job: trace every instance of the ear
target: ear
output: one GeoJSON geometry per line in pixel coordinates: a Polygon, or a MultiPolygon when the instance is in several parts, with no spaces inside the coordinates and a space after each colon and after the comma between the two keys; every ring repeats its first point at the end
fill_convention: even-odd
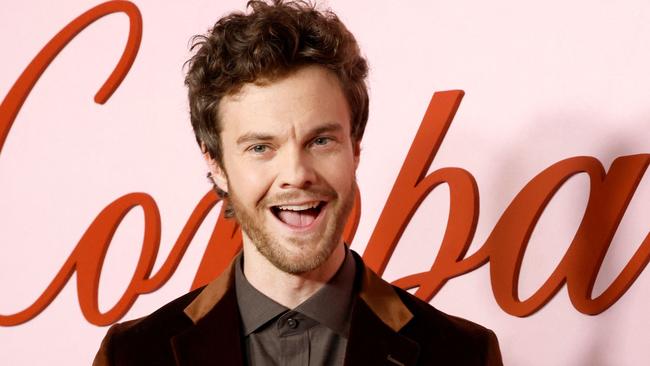
{"type": "Polygon", "coordinates": [[[360,159],[360,150],[361,152],[360,142],[356,141],[354,142],[353,143],[353,154],[354,160],[355,172],[358,167],[360,159]]]}
{"type": "Polygon", "coordinates": [[[207,152],[203,152],[203,156],[207,164],[213,180],[217,187],[228,194],[228,182],[227,175],[225,171],[216,160],[211,157],[207,152]]]}

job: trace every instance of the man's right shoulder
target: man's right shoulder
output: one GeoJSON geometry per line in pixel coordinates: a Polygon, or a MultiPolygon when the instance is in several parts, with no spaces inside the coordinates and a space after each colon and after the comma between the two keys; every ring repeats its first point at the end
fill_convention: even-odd
{"type": "Polygon", "coordinates": [[[115,324],[110,327],[93,362],[93,366],[103,366],[119,364],[166,364],[169,360],[173,360],[173,356],[170,341],[173,336],[193,325],[192,320],[184,313],[184,309],[201,293],[203,287],[194,290],[168,303],[147,316],[115,324]]]}

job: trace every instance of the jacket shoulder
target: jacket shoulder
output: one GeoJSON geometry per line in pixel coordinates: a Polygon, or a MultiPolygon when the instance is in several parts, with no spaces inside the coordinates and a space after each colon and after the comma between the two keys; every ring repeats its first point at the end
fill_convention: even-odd
{"type": "Polygon", "coordinates": [[[413,318],[400,332],[418,342],[421,346],[420,353],[421,360],[446,358],[458,365],[502,365],[502,361],[497,338],[492,330],[470,321],[459,317],[447,314],[400,288],[393,286],[398,295],[413,314],[413,318]]]}
{"type": "Polygon", "coordinates": [[[204,288],[199,288],[184,295],[168,303],[147,316],[115,324],[110,327],[93,362],[93,366],[118,365],[158,364],[163,365],[174,359],[169,341],[172,336],[181,332],[193,324],[183,311],[204,288]]]}

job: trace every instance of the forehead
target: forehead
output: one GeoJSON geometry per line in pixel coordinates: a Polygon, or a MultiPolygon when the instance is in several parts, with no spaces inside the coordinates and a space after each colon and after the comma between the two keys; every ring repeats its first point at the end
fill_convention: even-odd
{"type": "Polygon", "coordinates": [[[281,133],[291,130],[298,132],[315,127],[320,124],[327,123],[340,123],[343,131],[350,133],[350,115],[348,105],[339,81],[334,73],[320,66],[308,66],[299,69],[285,77],[259,85],[251,83],[245,85],[235,94],[224,97],[220,102],[219,113],[222,135],[232,137],[249,132],[262,130],[269,133],[281,133]]]}

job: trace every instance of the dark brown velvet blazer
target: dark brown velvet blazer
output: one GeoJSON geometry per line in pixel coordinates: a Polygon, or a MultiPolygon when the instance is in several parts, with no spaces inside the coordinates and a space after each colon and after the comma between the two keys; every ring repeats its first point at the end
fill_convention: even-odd
{"type": "MultiPolygon", "coordinates": [[[[457,366],[482,365],[496,366],[502,364],[497,338],[492,331],[474,323],[441,312],[405,291],[395,287],[384,281],[364,265],[360,257],[354,252],[357,268],[355,287],[356,298],[353,303],[351,325],[344,365],[453,365],[457,366]]],[[[191,292],[169,303],[148,316],[114,325],[109,329],[93,362],[94,366],[118,366],[175,365],[196,366],[219,365],[235,366],[243,365],[241,326],[234,286],[234,273],[232,264],[223,274],[206,286],[191,292]]]]}

